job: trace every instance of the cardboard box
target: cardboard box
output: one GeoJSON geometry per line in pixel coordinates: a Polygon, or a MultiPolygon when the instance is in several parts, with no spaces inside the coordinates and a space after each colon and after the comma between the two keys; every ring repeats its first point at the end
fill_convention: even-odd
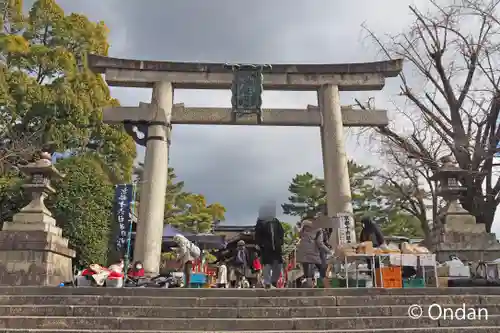
{"type": "Polygon", "coordinates": [[[335,252],[335,256],[339,257],[343,258],[341,257],[351,256],[356,254],[356,249],[350,244],[346,244],[344,245],[340,245],[336,248],[335,252]]]}
{"type": "Polygon", "coordinates": [[[437,267],[437,275],[440,277],[448,277],[449,275],[449,267],[445,265],[437,267]]]}
{"type": "Polygon", "coordinates": [[[438,287],[441,288],[448,288],[448,284],[449,278],[447,277],[438,277],[438,287]]]}
{"type": "Polygon", "coordinates": [[[367,254],[372,255],[374,252],[373,244],[372,241],[365,241],[367,242],[360,243],[357,248],[357,251],[355,252],[362,254],[367,254]]]}

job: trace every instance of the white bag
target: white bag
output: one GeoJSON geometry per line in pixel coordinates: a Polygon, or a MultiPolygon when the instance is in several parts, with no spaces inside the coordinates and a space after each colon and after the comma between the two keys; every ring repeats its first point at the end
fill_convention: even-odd
{"type": "Polygon", "coordinates": [[[200,258],[201,252],[199,248],[199,247],[192,243],[190,243],[189,252],[190,252],[190,256],[194,259],[200,258]]]}

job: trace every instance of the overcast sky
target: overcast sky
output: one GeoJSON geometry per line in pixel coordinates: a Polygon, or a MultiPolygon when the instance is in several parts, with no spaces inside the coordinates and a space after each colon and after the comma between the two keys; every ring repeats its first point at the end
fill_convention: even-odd
{"type": "MultiPolygon", "coordinates": [[[[176,1],[156,0],[139,1],[135,0],[58,0],[65,11],[82,13],[94,21],[103,20],[110,29],[110,56],[148,60],[193,61],[243,63],[325,63],[364,62],[380,60],[380,55],[360,27],[364,23],[380,36],[400,32],[412,21],[407,5],[416,4],[421,7],[428,1],[388,0],[381,1],[365,0],[335,1],[331,0],[255,0],[251,1],[233,0],[180,0],[176,1]]],[[[204,194],[210,202],[221,202],[228,210],[225,223],[246,225],[255,223],[258,208],[264,201],[272,200],[282,204],[288,198],[288,184],[296,173],[310,172],[319,176],[323,176],[319,129],[292,127],[194,126],[178,125],[173,128],[171,163],[180,179],[184,180],[187,190],[204,194]]],[[[175,103],[183,102],[188,106],[230,106],[230,91],[207,91],[177,90],[175,94],[175,103]]],[[[305,108],[307,104],[316,104],[316,94],[309,92],[270,92],[264,93],[264,107],[305,108]]],[[[365,141],[352,129],[346,132],[348,156],[360,163],[380,165],[379,157],[368,149],[365,141]]],[[[352,104],[355,97],[364,100],[374,96],[378,108],[390,108],[388,101],[396,96],[399,81],[391,78],[382,92],[341,93],[342,104],[352,104]]],[[[125,106],[136,106],[140,101],[149,102],[151,95],[151,89],[113,88],[111,93],[125,106]]],[[[294,222],[294,217],[280,216],[286,221],[294,222]]],[[[141,149],[139,153],[142,159],[145,152],[141,149]]]]}

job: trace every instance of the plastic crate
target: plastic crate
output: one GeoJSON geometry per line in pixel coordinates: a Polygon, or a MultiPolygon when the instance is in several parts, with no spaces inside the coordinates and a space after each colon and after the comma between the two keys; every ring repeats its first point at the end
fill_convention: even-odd
{"type": "Polygon", "coordinates": [[[406,288],[424,288],[425,286],[425,282],[423,278],[411,278],[409,279],[404,279],[403,282],[403,287],[406,288]]]}
{"type": "Polygon", "coordinates": [[[189,282],[194,283],[205,284],[207,279],[206,280],[206,275],[203,273],[195,273],[191,274],[191,281],[189,282]]]}
{"type": "Polygon", "coordinates": [[[392,288],[402,288],[402,270],[400,266],[394,266],[390,267],[386,267],[378,268],[375,271],[375,279],[377,287],[392,288]],[[382,276],[382,281],[381,279],[382,276]]]}
{"type": "Polygon", "coordinates": [[[341,282],[340,282],[341,280],[337,278],[331,278],[329,282],[330,283],[330,287],[333,288],[340,288],[341,286],[341,282]]]}
{"type": "Polygon", "coordinates": [[[402,288],[403,286],[403,284],[402,279],[394,280],[396,279],[384,279],[383,281],[383,285],[379,287],[386,288],[402,288]]]}

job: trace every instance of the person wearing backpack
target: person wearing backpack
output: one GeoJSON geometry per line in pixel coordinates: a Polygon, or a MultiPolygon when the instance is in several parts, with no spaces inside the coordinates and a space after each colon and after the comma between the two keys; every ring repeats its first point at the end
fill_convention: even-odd
{"type": "Polygon", "coordinates": [[[200,257],[201,253],[200,249],[181,234],[178,234],[173,237],[173,241],[177,244],[177,260],[180,267],[182,267],[185,279],[185,287],[189,289],[191,279],[191,275],[193,266],[193,262],[200,257]]]}
{"type": "Polygon", "coordinates": [[[297,262],[301,264],[306,282],[303,286],[312,288],[314,275],[314,266],[318,267],[320,271],[320,277],[324,277],[326,273],[326,266],[323,265],[321,252],[325,252],[325,257],[331,255],[331,251],[325,244],[323,230],[320,228],[314,228],[313,222],[307,219],[302,222],[301,229],[299,233],[300,239],[296,253],[297,262]]]}
{"type": "Polygon", "coordinates": [[[259,216],[255,227],[254,240],[260,252],[261,260],[263,267],[263,281],[265,288],[277,288],[279,279],[282,272],[283,259],[284,230],[280,222],[276,217],[276,206],[274,202],[270,202],[259,209],[259,216]]]}
{"type": "Polygon", "coordinates": [[[236,281],[236,286],[240,285],[242,281],[246,280],[247,274],[250,271],[251,267],[250,254],[248,250],[244,241],[240,239],[237,243],[237,246],[234,258],[233,259],[233,265],[235,269],[236,281]]]}

